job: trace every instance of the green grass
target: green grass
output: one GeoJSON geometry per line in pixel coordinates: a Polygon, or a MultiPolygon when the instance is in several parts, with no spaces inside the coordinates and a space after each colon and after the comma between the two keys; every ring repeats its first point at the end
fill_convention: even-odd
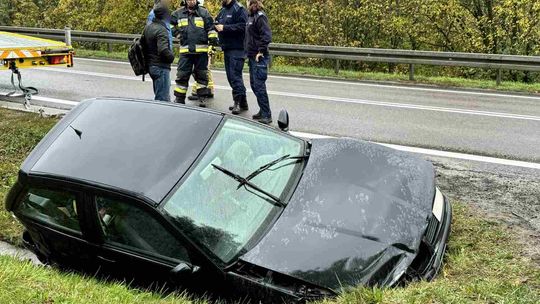
{"type": "Polygon", "coordinates": [[[57,304],[62,303],[87,303],[91,304],[102,303],[194,303],[205,301],[191,301],[185,295],[174,295],[164,296],[152,292],[134,289],[120,282],[114,283],[99,281],[93,278],[85,277],[77,274],[61,272],[55,269],[35,266],[28,262],[22,262],[10,257],[0,256],[0,303],[10,304],[29,303],[57,304]]]}
{"type": "Polygon", "coordinates": [[[5,211],[3,203],[10,187],[15,182],[18,170],[22,162],[25,158],[39,141],[56,122],[56,119],[49,119],[41,118],[37,115],[8,110],[0,108],[0,200],[1,204],[0,213],[0,239],[16,244],[19,244],[22,227],[5,211]]]}
{"type": "MultiPolygon", "coordinates": [[[[384,81],[397,82],[407,84],[420,84],[447,87],[483,89],[506,91],[513,92],[536,93],[540,93],[540,83],[528,83],[508,81],[503,81],[498,87],[495,80],[470,79],[455,77],[433,76],[425,76],[418,73],[415,77],[415,81],[409,81],[409,75],[398,73],[388,73],[366,72],[347,70],[341,70],[337,76],[333,69],[314,67],[285,65],[277,63],[271,67],[271,73],[278,74],[300,76],[307,76],[337,79],[353,80],[374,81],[384,81]]],[[[76,56],[89,58],[113,59],[127,61],[127,56],[126,52],[112,52],[77,49],[76,56]]],[[[223,68],[223,63],[218,61],[213,65],[217,68],[223,68]]]]}
{"type": "MultiPolygon", "coordinates": [[[[357,288],[344,294],[337,299],[324,301],[324,303],[540,303],[540,268],[520,252],[520,246],[513,238],[512,234],[501,224],[487,220],[464,204],[454,202],[454,218],[448,252],[442,272],[434,282],[420,282],[412,284],[405,288],[387,289],[357,288]]],[[[0,303],[184,303],[188,299],[182,295],[163,296],[159,294],[134,289],[119,283],[108,283],[75,274],[63,273],[53,269],[38,267],[6,257],[0,257],[0,303]]],[[[3,200],[9,188],[15,180],[18,168],[23,160],[44,134],[52,127],[56,120],[49,118],[40,118],[35,114],[17,112],[0,108],[0,200],[3,200]]],[[[0,208],[0,239],[17,244],[22,230],[9,214],[0,208]]]]}

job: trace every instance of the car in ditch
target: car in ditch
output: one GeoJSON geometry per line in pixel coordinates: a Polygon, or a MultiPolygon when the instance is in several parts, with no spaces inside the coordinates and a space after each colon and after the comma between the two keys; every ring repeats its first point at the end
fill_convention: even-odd
{"type": "Polygon", "coordinates": [[[215,111],[165,103],[125,99],[103,98],[84,101],[67,114],[42,140],[23,163],[17,181],[8,194],[5,207],[24,225],[23,243],[46,263],[77,266],[97,265],[101,268],[144,276],[165,277],[179,286],[219,286],[234,297],[247,298],[264,302],[299,302],[335,296],[344,290],[360,285],[375,286],[394,286],[412,280],[432,280],[440,269],[450,231],[451,205],[436,186],[433,165],[421,158],[376,144],[347,138],[302,139],[288,133],[288,114],[282,110],[279,121],[281,130],[215,111]]]}

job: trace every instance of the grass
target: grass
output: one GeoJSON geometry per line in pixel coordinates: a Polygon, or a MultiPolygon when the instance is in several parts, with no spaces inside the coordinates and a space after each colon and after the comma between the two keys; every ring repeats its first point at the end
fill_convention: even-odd
{"type": "Polygon", "coordinates": [[[30,152],[39,141],[56,122],[56,119],[49,119],[41,118],[37,115],[8,110],[0,108],[0,200],[1,204],[0,213],[0,239],[7,241],[14,244],[19,244],[22,228],[4,209],[3,203],[10,187],[15,182],[18,170],[23,160],[30,152]]]}
{"type": "MultiPolygon", "coordinates": [[[[372,288],[358,288],[348,291],[336,299],[322,302],[328,303],[540,303],[540,268],[522,254],[510,231],[500,224],[486,219],[464,204],[454,202],[454,219],[448,251],[442,272],[434,282],[419,282],[411,284],[405,288],[388,289],[372,288]]],[[[125,284],[104,282],[75,274],[60,272],[54,269],[39,267],[7,257],[0,257],[0,303],[184,303],[190,300],[184,295],[163,295],[131,288],[125,284]]],[[[0,108],[0,200],[3,200],[9,188],[15,180],[18,168],[23,160],[40,139],[57,121],[51,118],[41,118],[34,114],[17,112],[0,108]]],[[[0,208],[0,239],[17,244],[23,229],[4,211],[0,208]]]]}
{"type": "Polygon", "coordinates": [[[43,267],[37,267],[28,262],[22,262],[10,257],[0,256],[0,303],[10,304],[29,303],[55,304],[60,303],[86,303],[90,304],[103,303],[180,303],[196,303],[205,301],[191,301],[187,296],[175,294],[165,296],[155,293],[132,288],[120,282],[113,283],[100,281],[73,273],[65,273],[55,269],[43,267]]]}
{"type": "MultiPolygon", "coordinates": [[[[300,76],[307,76],[337,79],[353,80],[374,81],[384,81],[397,82],[407,84],[417,84],[432,85],[446,87],[486,89],[512,92],[535,93],[540,93],[540,83],[528,83],[508,81],[503,81],[498,87],[495,80],[471,79],[457,77],[429,76],[422,75],[418,73],[415,77],[415,81],[409,81],[409,75],[398,73],[362,72],[361,71],[341,70],[337,76],[333,69],[304,66],[295,66],[276,63],[271,67],[271,73],[278,74],[300,76]]],[[[76,54],[79,57],[92,58],[113,59],[127,61],[127,56],[126,52],[112,52],[77,49],[76,54]]],[[[213,65],[217,68],[223,68],[223,63],[218,61],[213,65]]]]}

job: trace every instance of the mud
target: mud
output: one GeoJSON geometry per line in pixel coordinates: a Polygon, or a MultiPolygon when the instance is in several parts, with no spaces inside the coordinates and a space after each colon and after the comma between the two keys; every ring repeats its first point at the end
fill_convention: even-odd
{"type": "Polygon", "coordinates": [[[438,186],[453,201],[458,201],[468,204],[478,211],[480,215],[492,220],[503,223],[507,229],[514,233],[519,243],[523,245],[522,252],[540,266],[540,171],[467,162],[461,162],[444,159],[431,159],[436,167],[438,186]]]}

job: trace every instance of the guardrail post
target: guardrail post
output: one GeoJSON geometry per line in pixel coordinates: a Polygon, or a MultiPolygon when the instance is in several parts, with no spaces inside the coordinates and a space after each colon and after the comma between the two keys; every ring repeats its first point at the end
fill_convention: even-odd
{"type": "Polygon", "coordinates": [[[497,70],[496,85],[499,86],[500,86],[502,81],[502,70],[500,69],[497,70]]]}
{"type": "Polygon", "coordinates": [[[108,53],[111,53],[113,51],[112,46],[112,44],[111,43],[107,43],[107,49],[108,53]]]}
{"type": "Polygon", "coordinates": [[[71,27],[66,26],[64,30],[65,32],[65,42],[68,47],[72,46],[71,27]]]}
{"type": "Polygon", "coordinates": [[[409,67],[409,79],[410,81],[414,81],[415,79],[415,68],[414,64],[410,64],[409,67]]]}
{"type": "Polygon", "coordinates": [[[339,74],[340,66],[340,61],[338,58],[335,62],[335,64],[334,71],[337,76],[339,74]]]}

